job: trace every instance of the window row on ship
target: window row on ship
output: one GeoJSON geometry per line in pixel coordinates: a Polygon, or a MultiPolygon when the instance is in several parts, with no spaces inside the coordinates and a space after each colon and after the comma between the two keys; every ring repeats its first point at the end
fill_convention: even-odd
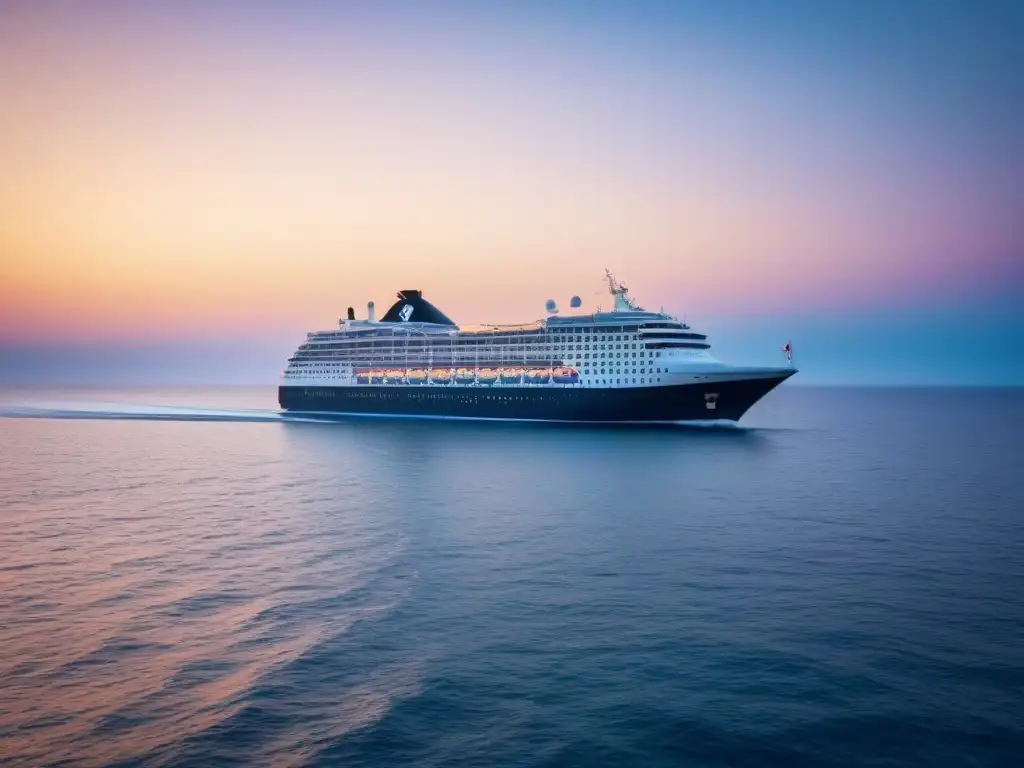
{"type": "MultiPolygon", "coordinates": [[[[513,347],[517,350],[538,351],[552,351],[565,348],[572,349],[573,345],[569,340],[555,340],[540,344],[532,343],[518,343],[504,339],[490,341],[486,344],[466,344],[449,340],[438,343],[425,344],[421,342],[407,341],[403,343],[399,341],[358,342],[346,344],[303,344],[298,349],[298,353],[317,354],[330,353],[336,351],[371,350],[413,352],[420,350],[466,352],[483,350],[500,347],[513,347]]],[[[628,347],[631,339],[633,348],[637,348],[638,342],[649,348],[665,348],[658,345],[671,345],[693,348],[708,348],[707,343],[695,343],[687,340],[694,339],[704,342],[706,336],[699,334],[658,334],[654,335],[632,336],[594,340],[594,348],[611,348],[612,343],[617,342],[615,349],[628,347]]],[[[575,343],[576,350],[590,350],[590,343],[575,343]]]]}
{"type": "MultiPolygon", "coordinates": [[[[572,336],[603,334],[636,333],[655,329],[686,330],[688,327],[679,323],[667,322],[654,322],[635,325],[572,325],[518,329],[499,329],[480,331],[458,331],[458,339],[485,339],[500,336],[524,337],[557,334],[572,336]]],[[[432,329],[429,330],[399,326],[388,328],[350,329],[338,331],[312,332],[306,335],[309,340],[326,340],[360,338],[389,338],[395,336],[438,338],[446,338],[450,335],[448,331],[432,329]]]]}
{"type": "MultiPolygon", "coordinates": [[[[594,366],[593,375],[604,374],[607,372],[617,372],[621,373],[621,370],[614,368],[614,365],[621,365],[621,363],[612,363],[612,361],[607,361],[613,368],[608,368],[605,364],[595,361],[591,364],[586,364],[586,366],[594,366]]],[[[300,373],[306,371],[315,373],[320,372],[324,369],[334,369],[338,367],[326,364],[318,366],[311,365],[307,366],[296,366],[289,369],[290,372],[300,373]]],[[[591,374],[590,367],[584,367],[582,373],[586,376],[591,374]]],[[[651,372],[663,373],[661,367],[656,368],[652,367],[651,372]]],[[[644,367],[640,367],[639,374],[645,374],[648,370],[644,367]]],[[[494,364],[483,367],[495,368],[501,366],[497,364],[494,364]]],[[[626,373],[629,373],[629,364],[627,361],[626,366],[626,373]]],[[[637,374],[637,369],[633,368],[632,373],[637,374]]],[[[633,365],[637,365],[634,361],[633,365]]]]}
{"type": "Polygon", "coordinates": [[[308,337],[307,342],[317,343],[332,342],[353,343],[352,340],[367,340],[358,343],[372,343],[374,339],[387,342],[399,340],[420,343],[449,343],[453,341],[462,344],[483,344],[499,342],[515,342],[522,339],[534,340],[539,337],[557,342],[569,341],[578,336],[587,335],[596,335],[604,337],[623,334],[635,335],[639,333],[648,338],[706,338],[702,335],[688,332],[679,326],[665,326],[666,331],[648,332],[647,328],[622,330],[614,327],[603,328],[595,327],[592,333],[580,333],[578,328],[575,333],[570,329],[552,329],[547,331],[476,333],[471,332],[439,333],[412,332],[403,330],[381,331],[370,333],[347,332],[338,334],[328,334],[316,333],[308,337]]]}
{"type": "MultiPolygon", "coordinates": [[[[504,354],[494,351],[483,350],[475,355],[462,354],[458,351],[453,352],[443,349],[430,350],[428,354],[422,351],[411,352],[402,348],[394,349],[382,349],[369,354],[354,349],[350,355],[348,350],[304,350],[295,354],[289,361],[318,360],[341,360],[355,362],[362,360],[389,360],[415,362],[427,362],[456,361],[466,363],[481,363],[491,357],[497,360],[516,360],[521,361],[529,359],[531,353],[543,352],[550,353],[541,358],[542,362],[549,363],[559,355],[570,357],[582,357],[587,360],[590,356],[590,345],[578,345],[575,350],[570,349],[518,350],[504,354]]],[[[643,350],[656,351],[674,349],[706,350],[710,348],[709,344],[701,342],[653,342],[650,343],[615,345],[616,350],[623,349],[640,349],[643,357],[643,350]]],[[[609,355],[623,356],[621,352],[610,350],[600,353],[594,352],[595,357],[609,355]]],[[[626,356],[637,356],[637,352],[627,352],[626,356]]]]}
{"type": "MultiPolygon", "coordinates": [[[[529,344],[517,343],[518,340],[500,339],[481,343],[476,341],[469,343],[462,340],[437,342],[427,344],[418,341],[368,342],[334,343],[313,345],[305,344],[299,347],[300,351],[323,352],[335,350],[340,351],[372,349],[388,350],[447,349],[453,347],[460,349],[514,346],[518,349],[546,350],[572,343],[558,339],[544,344],[529,344]]],[[[675,342],[689,340],[705,340],[706,336],[699,334],[652,334],[634,338],[638,338],[644,341],[655,339],[675,342]]],[[[577,342],[577,348],[590,348],[577,342]]]]}
{"type": "MultiPolygon", "coordinates": [[[[612,376],[616,376],[616,378],[589,379],[580,383],[584,387],[596,385],[601,386],[638,384],[638,379],[634,376],[623,376],[621,371],[612,371],[608,370],[607,375],[612,376]]],[[[642,375],[639,379],[639,384],[643,385],[648,383],[652,384],[661,382],[661,377],[650,375],[646,377],[642,375]]],[[[459,384],[448,383],[441,386],[449,387],[454,391],[465,391],[459,384]]],[[[556,389],[562,391],[570,391],[581,388],[578,384],[570,386],[561,386],[556,389]]],[[[386,388],[390,385],[406,387],[411,385],[398,382],[390,382],[382,386],[386,388]]],[[[368,391],[387,391],[377,389],[380,385],[374,385],[374,389],[368,391]]],[[[538,389],[549,388],[545,385],[540,385],[538,389]]],[[[606,375],[605,371],[601,370],[600,375],[606,375]]],[[[594,376],[598,375],[598,371],[594,371],[594,376]]],[[[524,385],[516,384],[517,388],[524,385]]],[[[662,369],[658,369],[659,374],[662,369]]],[[[633,374],[637,373],[634,369],[633,374]]]]}

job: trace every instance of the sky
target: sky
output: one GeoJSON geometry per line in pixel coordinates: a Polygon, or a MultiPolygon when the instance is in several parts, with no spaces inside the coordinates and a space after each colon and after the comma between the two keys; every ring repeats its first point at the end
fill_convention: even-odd
{"type": "Polygon", "coordinates": [[[605,267],[627,282],[639,303],[687,317],[729,362],[779,363],[781,344],[791,338],[805,383],[1024,384],[1024,4],[1005,2],[529,2],[64,2],[0,0],[0,382],[272,382],[306,331],[333,326],[348,306],[386,309],[398,289],[416,287],[458,323],[523,322],[543,316],[545,299],[582,295],[587,310],[609,301],[599,292],[605,267]]]}

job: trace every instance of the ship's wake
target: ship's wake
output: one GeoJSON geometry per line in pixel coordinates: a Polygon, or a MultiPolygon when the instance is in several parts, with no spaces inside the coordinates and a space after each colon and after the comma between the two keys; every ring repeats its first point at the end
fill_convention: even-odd
{"type": "Polygon", "coordinates": [[[101,420],[187,421],[238,422],[316,422],[321,420],[307,415],[298,417],[270,409],[249,409],[237,410],[141,404],[105,403],[42,403],[27,405],[0,404],[0,418],[76,419],[101,420]]]}
{"type": "Polygon", "coordinates": [[[522,427],[538,427],[600,429],[687,431],[718,434],[749,434],[757,428],[729,421],[711,420],[676,422],[589,422],[487,419],[481,420],[464,417],[440,417],[389,415],[314,413],[305,412],[298,414],[268,409],[231,409],[127,403],[83,402],[47,402],[24,404],[0,403],[0,419],[104,420],[171,421],[183,422],[336,423],[340,421],[374,419],[388,421],[427,421],[435,424],[459,422],[463,424],[490,422],[491,426],[522,427]]]}

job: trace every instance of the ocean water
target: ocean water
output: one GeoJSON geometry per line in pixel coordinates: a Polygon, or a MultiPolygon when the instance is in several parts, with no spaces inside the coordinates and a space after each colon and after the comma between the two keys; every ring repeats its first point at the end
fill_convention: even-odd
{"type": "Polygon", "coordinates": [[[281,419],[271,389],[0,392],[0,764],[13,766],[204,765],[482,766],[1021,765],[1024,743],[1024,390],[815,389],[784,385],[755,408],[739,428],[637,429],[370,420],[329,423],[281,419]]]}

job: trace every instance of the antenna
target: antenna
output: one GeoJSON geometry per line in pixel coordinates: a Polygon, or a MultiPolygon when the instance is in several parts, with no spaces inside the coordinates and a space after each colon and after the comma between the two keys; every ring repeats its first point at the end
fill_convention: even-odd
{"type": "Polygon", "coordinates": [[[606,280],[608,283],[609,288],[609,292],[614,295],[618,293],[619,287],[614,277],[610,271],[606,267],[605,272],[606,280]]]}
{"type": "Polygon", "coordinates": [[[644,311],[641,307],[637,306],[628,296],[628,289],[626,285],[616,280],[610,271],[606,268],[605,273],[609,289],[609,293],[615,297],[613,311],[620,311],[624,312],[637,311],[644,311]]]}

